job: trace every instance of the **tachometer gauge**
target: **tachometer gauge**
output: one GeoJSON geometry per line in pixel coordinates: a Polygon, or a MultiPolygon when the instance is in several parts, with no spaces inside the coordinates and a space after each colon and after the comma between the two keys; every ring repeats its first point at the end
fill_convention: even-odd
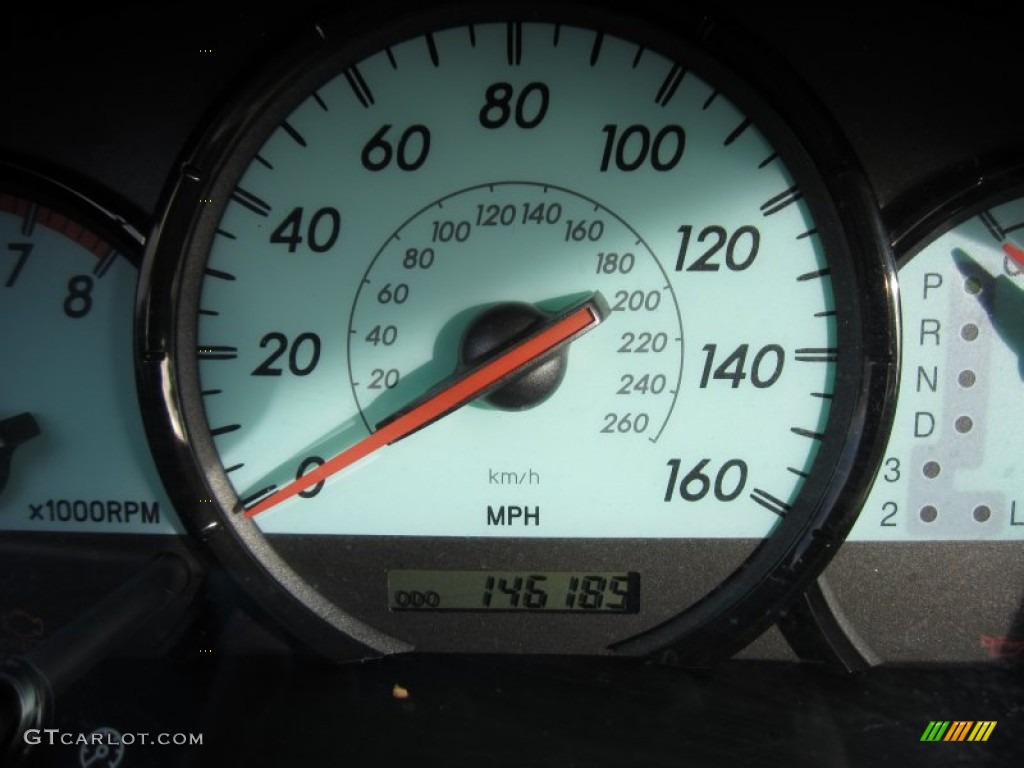
{"type": "MultiPolygon", "coordinates": [[[[898,224],[899,274],[904,339],[900,396],[891,437],[880,473],[847,543],[825,574],[823,592],[812,596],[810,608],[823,628],[834,628],[836,618],[854,631],[854,644],[865,659],[889,661],[974,661],[1024,657],[1024,631],[1019,622],[1024,589],[1024,408],[1024,198],[1024,170],[1008,164],[985,176],[972,167],[967,178],[932,187],[945,195],[936,201],[934,191],[908,199],[904,220],[898,224]],[[899,599],[878,599],[898,592],[899,599]]],[[[847,664],[859,663],[847,654],[847,664]]]]}
{"type": "Polygon", "coordinates": [[[131,341],[131,317],[141,239],[124,221],[61,185],[11,165],[0,164],[0,355],[5,369],[0,379],[0,530],[32,532],[123,533],[180,533],[182,529],[167,500],[149,454],[136,404],[131,341]]]}
{"type": "Polygon", "coordinates": [[[751,43],[723,26],[671,16],[631,20],[596,7],[546,3],[439,6],[401,15],[323,24],[235,99],[184,162],[148,256],[140,337],[146,393],[162,414],[149,425],[158,448],[175,461],[165,478],[194,527],[256,597],[305,638],[333,655],[397,650],[640,653],[675,645],[684,660],[700,660],[735,649],[772,621],[780,602],[821,568],[847,529],[859,488],[870,475],[892,378],[895,326],[886,253],[869,198],[829,122],[800,100],[785,73],[745,66],[751,43]]]}

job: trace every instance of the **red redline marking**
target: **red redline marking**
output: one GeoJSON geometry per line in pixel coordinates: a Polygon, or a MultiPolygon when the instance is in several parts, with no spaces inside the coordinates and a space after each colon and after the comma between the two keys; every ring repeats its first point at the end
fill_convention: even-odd
{"type": "Polygon", "coordinates": [[[21,214],[25,211],[19,211],[17,206],[21,205],[27,209],[29,205],[26,201],[4,193],[0,193],[0,211],[7,213],[21,214]]]}
{"type": "MultiPolygon", "coordinates": [[[[36,216],[36,224],[44,226],[78,244],[101,260],[106,259],[113,247],[101,237],[78,223],[47,207],[39,205],[36,216]]],[[[23,198],[6,193],[0,193],[0,212],[6,212],[24,218],[31,206],[31,202],[23,198]]]]}
{"type": "Polygon", "coordinates": [[[556,323],[454,382],[449,386],[382,427],[314,470],[280,489],[246,512],[244,516],[250,519],[270,509],[393,442],[444,416],[465,404],[491,385],[538,358],[566,340],[592,326],[599,320],[597,313],[588,305],[580,308],[556,323]]]}
{"type": "Polygon", "coordinates": [[[1004,243],[1003,249],[1007,256],[1017,263],[1019,266],[1024,267],[1024,250],[1021,249],[1014,245],[1009,243],[1004,243]]]}

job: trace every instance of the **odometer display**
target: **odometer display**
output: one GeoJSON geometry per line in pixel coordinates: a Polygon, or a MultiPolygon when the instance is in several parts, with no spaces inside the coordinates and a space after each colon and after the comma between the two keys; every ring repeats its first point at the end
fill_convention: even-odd
{"type": "Polygon", "coordinates": [[[389,607],[391,611],[544,611],[590,613],[635,613],[639,610],[640,592],[640,574],[633,572],[567,572],[425,571],[394,570],[388,573],[389,607]]]}

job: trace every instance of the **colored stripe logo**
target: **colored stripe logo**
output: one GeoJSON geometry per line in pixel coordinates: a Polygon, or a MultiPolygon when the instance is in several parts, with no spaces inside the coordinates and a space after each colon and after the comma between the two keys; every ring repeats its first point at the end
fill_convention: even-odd
{"type": "Polygon", "coordinates": [[[919,741],[928,741],[932,742],[939,741],[954,741],[958,742],[969,741],[975,742],[988,741],[998,721],[930,721],[919,741]]]}

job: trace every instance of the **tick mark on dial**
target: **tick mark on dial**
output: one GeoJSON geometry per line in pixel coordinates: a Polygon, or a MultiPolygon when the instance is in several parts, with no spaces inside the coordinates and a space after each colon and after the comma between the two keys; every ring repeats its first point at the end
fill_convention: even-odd
{"type": "Polygon", "coordinates": [[[375,103],[375,101],[372,93],[359,71],[357,66],[354,66],[344,72],[344,76],[357,99],[363,107],[368,108],[375,103]]]}
{"type": "Polygon", "coordinates": [[[506,27],[506,48],[507,62],[509,66],[516,66],[520,65],[522,57],[522,33],[521,22],[509,22],[506,27]]]}
{"type": "Polygon", "coordinates": [[[595,66],[599,58],[604,38],[604,32],[597,32],[591,52],[589,62],[591,67],[595,66]]]}
{"type": "Polygon", "coordinates": [[[213,361],[220,360],[229,360],[236,359],[238,355],[238,351],[237,347],[224,345],[218,346],[204,346],[197,349],[198,358],[202,360],[209,360],[213,361]]]}
{"type": "Polygon", "coordinates": [[[765,217],[775,214],[802,198],[802,194],[796,185],[770,198],[760,206],[760,210],[765,217]]]}
{"type": "Polygon", "coordinates": [[[250,495],[240,500],[243,508],[247,508],[256,502],[265,497],[277,489],[277,485],[271,485],[261,489],[250,495]]]}
{"type": "Polygon", "coordinates": [[[425,37],[429,57],[432,63],[435,68],[439,67],[439,56],[435,40],[432,34],[428,33],[425,37]]]}
{"type": "Polygon", "coordinates": [[[749,495],[751,499],[766,509],[780,517],[785,517],[787,513],[791,510],[790,506],[776,497],[761,489],[755,488],[749,495]]]}
{"type": "Polygon", "coordinates": [[[307,147],[307,143],[303,136],[286,120],[282,120],[281,126],[285,131],[300,147],[305,148],[307,147]]]}
{"type": "MultiPolygon", "coordinates": [[[[678,89],[681,82],[686,74],[686,70],[677,64],[670,69],[662,83],[655,97],[655,103],[664,108],[671,101],[678,89]]],[[[639,60],[639,56],[643,49],[641,48],[634,63],[634,68],[639,60]]]]}
{"type": "Polygon", "coordinates": [[[821,441],[824,439],[824,434],[797,427],[791,427],[790,431],[796,435],[810,439],[821,441]]]}
{"type": "Polygon", "coordinates": [[[990,211],[985,211],[978,215],[979,217],[994,239],[1001,242],[1005,237],[1005,233],[990,211]]]}
{"type": "Polygon", "coordinates": [[[107,253],[96,265],[93,271],[93,275],[98,278],[103,278],[116,260],[116,258],[120,255],[118,251],[111,249],[107,253]]]}
{"type": "Polygon", "coordinates": [[[734,128],[724,140],[723,145],[727,147],[734,143],[752,124],[752,122],[749,118],[745,118],[735,129],[734,128]]]}
{"type": "Polygon", "coordinates": [[[832,363],[837,362],[838,352],[838,348],[802,348],[796,350],[794,359],[799,362],[822,363],[832,363]]]}
{"type": "Polygon", "coordinates": [[[267,217],[272,209],[270,205],[255,195],[240,187],[236,187],[231,195],[231,199],[253,212],[262,217],[267,217]]]}
{"type": "Polygon", "coordinates": [[[805,273],[797,277],[797,282],[804,282],[825,277],[830,275],[830,269],[826,268],[805,273]]]}
{"type": "Polygon", "coordinates": [[[212,268],[206,267],[203,272],[208,276],[227,281],[232,281],[236,280],[236,276],[230,273],[212,268]]]}
{"type": "Polygon", "coordinates": [[[21,234],[25,236],[30,236],[33,234],[38,214],[38,205],[35,203],[31,203],[26,211],[22,221],[21,230],[21,234]]]}

